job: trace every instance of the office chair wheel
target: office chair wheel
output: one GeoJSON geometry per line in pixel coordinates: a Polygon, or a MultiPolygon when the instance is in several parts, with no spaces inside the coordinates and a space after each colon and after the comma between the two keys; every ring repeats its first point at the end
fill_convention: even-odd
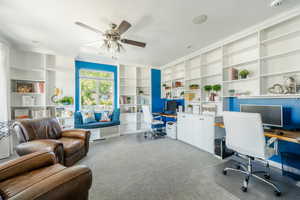
{"type": "Polygon", "coordinates": [[[264,178],[268,180],[272,179],[271,178],[271,176],[269,175],[264,175],[264,178]]]}
{"type": "Polygon", "coordinates": [[[225,170],[223,170],[223,175],[227,175],[227,171],[225,170]]]}
{"type": "Polygon", "coordinates": [[[241,189],[243,192],[247,192],[247,188],[243,186],[242,185],[241,189]]]}
{"type": "Polygon", "coordinates": [[[277,197],[280,197],[281,196],[281,192],[280,192],[276,190],[274,192],[277,197]]]}

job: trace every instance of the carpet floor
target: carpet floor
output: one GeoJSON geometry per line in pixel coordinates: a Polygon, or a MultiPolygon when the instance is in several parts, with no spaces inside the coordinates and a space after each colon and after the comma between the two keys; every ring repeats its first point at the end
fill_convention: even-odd
{"type": "Polygon", "coordinates": [[[275,197],[272,189],[268,186],[254,179],[250,180],[249,188],[247,193],[243,193],[240,189],[243,178],[240,174],[230,173],[226,176],[221,173],[224,166],[234,166],[234,161],[230,160],[222,161],[208,153],[178,141],[169,139],[145,140],[141,134],[118,137],[92,143],[88,156],[79,162],[79,164],[84,164],[90,167],[93,173],[93,183],[90,192],[90,200],[201,200],[249,200],[286,199],[300,199],[300,188],[287,178],[281,176],[279,172],[272,170],[272,179],[281,189],[283,193],[282,197],[275,197]]]}

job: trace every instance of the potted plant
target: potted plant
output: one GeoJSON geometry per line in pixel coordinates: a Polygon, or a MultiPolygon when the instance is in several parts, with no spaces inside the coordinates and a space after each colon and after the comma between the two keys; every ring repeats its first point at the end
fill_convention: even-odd
{"type": "Polygon", "coordinates": [[[242,79],[246,79],[250,73],[248,70],[244,69],[243,71],[242,69],[239,73],[239,74],[241,78],[242,79]]]}
{"type": "Polygon", "coordinates": [[[221,89],[222,86],[219,84],[215,84],[217,85],[213,85],[212,88],[212,89],[215,93],[214,92],[211,96],[212,101],[218,100],[215,98],[220,96],[218,96],[218,93],[221,89]]]}
{"type": "Polygon", "coordinates": [[[230,89],[229,91],[228,89],[229,96],[235,96],[235,90],[234,89],[230,89]]]}
{"type": "Polygon", "coordinates": [[[60,103],[64,105],[72,105],[73,103],[73,97],[70,96],[67,96],[63,97],[63,98],[59,100],[59,104],[60,103]]]}
{"type": "Polygon", "coordinates": [[[212,86],[210,85],[205,85],[204,87],[204,91],[207,92],[207,98],[206,96],[207,100],[208,102],[210,98],[210,93],[212,89],[212,86]]]}
{"type": "Polygon", "coordinates": [[[195,89],[199,89],[199,85],[197,84],[192,84],[188,87],[192,90],[195,89]]]}
{"type": "Polygon", "coordinates": [[[184,93],[185,94],[183,90],[180,94],[181,97],[184,97],[184,93]]]}
{"type": "Polygon", "coordinates": [[[193,109],[193,106],[189,104],[187,107],[188,108],[187,111],[188,113],[192,113],[193,109]]]}

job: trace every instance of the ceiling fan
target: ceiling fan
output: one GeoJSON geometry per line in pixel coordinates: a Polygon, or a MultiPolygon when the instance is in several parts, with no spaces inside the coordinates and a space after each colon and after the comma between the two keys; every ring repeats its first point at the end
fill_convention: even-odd
{"type": "Polygon", "coordinates": [[[110,29],[106,30],[107,31],[103,32],[95,28],[78,21],[74,23],[79,26],[92,31],[96,33],[100,34],[104,37],[103,40],[104,41],[103,46],[105,48],[109,51],[121,52],[121,50],[124,50],[123,46],[121,43],[127,44],[140,47],[145,48],[146,44],[146,43],[136,41],[120,37],[131,27],[131,25],[128,21],[123,20],[119,26],[113,23],[110,24],[110,29]]]}

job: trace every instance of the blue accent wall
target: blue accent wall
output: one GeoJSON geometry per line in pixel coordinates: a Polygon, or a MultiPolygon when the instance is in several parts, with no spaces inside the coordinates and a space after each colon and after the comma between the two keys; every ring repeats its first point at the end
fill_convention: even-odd
{"type": "Polygon", "coordinates": [[[161,98],[161,70],[155,69],[151,69],[151,88],[152,95],[151,93],[152,99],[152,112],[163,112],[164,102],[161,98]]]}
{"type": "Polygon", "coordinates": [[[114,106],[116,110],[118,103],[117,101],[118,97],[118,79],[117,66],[102,64],[95,63],[89,62],[79,61],[75,61],[75,109],[77,112],[80,108],[80,104],[79,106],[80,100],[80,76],[79,78],[80,73],[79,73],[81,69],[98,70],[110,72],[113,72],[114,76],[114,106]]]}
{"type": "MultiPolygon", "coordinates": [[[[285,129],[290,129],[294,130],[296,129],[300,129],[300,99],[245,99],[231,98],[227,98],[228,103],[229,107],[229,111],[240,111],[240,105],[243,104],[269,105],[281,105],[283,106],[284,126],[285,129]]],[[[279,141],[279,151],[282,152],[289,152],[300,155],[300,144],[293,143],[284,141],[279,141]]],[[[281,162],[281,160],[280,156],[274,156],[270,159],[276,162],[281,162]]],[[[299,167],[296,167],[300,169],[300,164],[299,167]]]]}

